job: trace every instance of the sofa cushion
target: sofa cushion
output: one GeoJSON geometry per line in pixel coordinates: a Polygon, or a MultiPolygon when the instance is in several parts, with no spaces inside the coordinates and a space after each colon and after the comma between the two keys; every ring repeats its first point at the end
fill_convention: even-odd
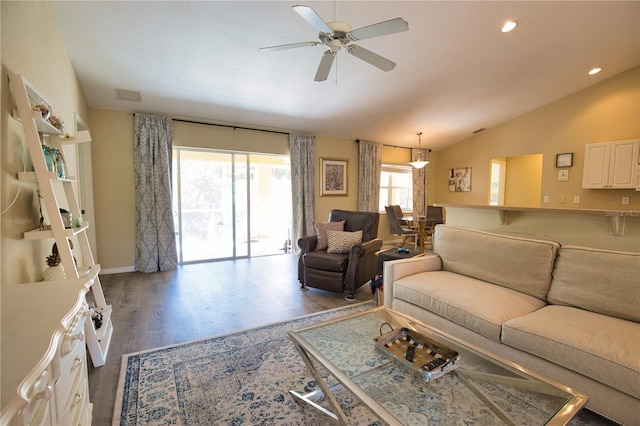
{"type": "Polygon", "coordinates": [[[432,271],[419,273],[401,278],[394,282],[393,287],[394,298],[403,300],[421,307],[496,341],[500,341],[501,336],[502,324],[509,319],[529,313],[544,306],[545,302],[531,296],[503,287],[487,283],[476,279],[446,271],[432,271]]]}
{"type": "Polygon", "coordinates": [[[577,307],[599,313],[633,321],[640,322],[640,253],[628,253],[573,246],[567,246],[560,248],[548,297],[550,303],[577,307]]]}
{"type": "Polygon", "coordinates": [[[640,398],[640,324],[567,306],[549,305],[527,315],[505,321],[502,340],[506,344],[567,368],[634,396],[640,398]]]}
{"type": "Polygon", "coordinates": [[[445,225],[438,225],[435,230],[433,247],[435,252],[442,258],[443,270],[453,272],[475,278],[519,291],[544,300],[548,292],[551,280],[554,263],[559,244],[554,242],[514,237],[477,231],[445,225]]]}

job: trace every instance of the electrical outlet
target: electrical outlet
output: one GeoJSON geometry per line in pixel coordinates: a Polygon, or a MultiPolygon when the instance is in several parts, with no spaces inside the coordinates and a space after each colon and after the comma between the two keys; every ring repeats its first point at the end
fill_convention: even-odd
{"type": "Polygon", "coordinates": [[[549,203],[549,196],[547,195],[546,194],[543,198],[543,203],[549,203]]]}
{"type": "Polygon", "coordinates": [[[629,197],[622,197],[622,204],[624,205],[628,205],[629,203],[629,197]]]}
{"type": "Polygon", "coordinates": [[[567,170],[559,170],[558,175],[558,181],[568,181],[569,179],[569,171],[567,170]]]}
{"type": "Polygon", "coordinates": [[[574,196],[573,201],[574,204],[579,204],[580,202],[580,197],[578,196],[574,196]]]}

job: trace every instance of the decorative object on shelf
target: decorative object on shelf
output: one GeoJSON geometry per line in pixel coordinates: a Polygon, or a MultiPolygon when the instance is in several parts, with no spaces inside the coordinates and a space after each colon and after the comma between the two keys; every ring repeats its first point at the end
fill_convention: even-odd
{"type": "Polygon", "coordinates": [[[56,172],[56,168],[55,163],[54,156],[49,147],[45,145],[42,145],[42,148],[45,159],[47,170],[51,172],[56,172]]]}
{"type": "Polygon", "coordinates": [[[63,119],[58,117],[51,115],[48,120],[51,125],[57,129],[62,132],[64,132],[64,124],[63,119]]]}
{"type": "Polygon", "coordinates": [[[64,159],[59,149],[54,147],[52,150],[52,154],[55,165],[55,170],[59,178],[63,178],[63,180],[66,176],[64,159]]]}
{"type": "Polygon", "coordinates": [[[417,169],[421,169],[425,167],[430,162],[428,161],[423,160],[422,156],[421,145],[421,138],[422,132],[418,132],[417,135],[419,139],[419,145],[417,155],[417,159],[408,163],[412,166],[417,169]]]}
{"type": "Polygon", "coordinates": [[[39,210],[40,215],[39,222],[39,228],[37,228],[41,231],[44,231],[45,229],[43,211],[42,213],[42,208],[41,199],[43,198],[41,194],[40,189],[38,189],[37,192],[38,196],[39,210]]]}
{"type": "Polygon", "coordinates": [[[562,153],[556,155],[556,168],[568,167],[572,167],[573,165],[573,153],[562,153]]]}
{"type": "Polygon", "coordinates": [[[342,159],[320,158],[321,178],[320,196],[348,196],[348,159],[342,159]]]}
{"type": "Polygon", "coordinates": [[[66,279],[66,276],[56,244],[54,243],[52,250],[52,254],[47,257],[46,260],[48,266],[44,273],[44,280],[47,281],[61,280],[66,279]]]}
{"type": "Polygon", "coordinates": [[[42,117],[43,120],[47,120],[50,116],[50,109],[48,105],[44,104],[33,105],[33,109],[34,111],[38,111],[41,113],[42,117]]]}
{"type": "Polygon", "coordinates": [[[466,167],[462,168],[449,169],[449,192],[471,192],[471,167],[466,167]]]}
{"type": "MultiPolygon", "coordinates": [[[[67,211],[66,209],[60,208],[59,211],[62,218],[63,222],[65,228],[72,228],[74,227],[73,216],[72,212],[67,211]]],[[[73,248],[73,246],[70,247],[73,248]]]]}

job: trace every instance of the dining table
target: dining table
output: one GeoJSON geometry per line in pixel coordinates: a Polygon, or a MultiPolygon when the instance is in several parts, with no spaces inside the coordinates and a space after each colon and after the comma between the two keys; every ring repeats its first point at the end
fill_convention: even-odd
{"type": "MultiPolygon", "coordinates": [[[[403,216],[402,220],[406,221],[409,225],[409,226],[417,231],[418,245],[419,249],[423,252],[425,251],[425,241],[426,237],[433,235],[433,231],[436,225],[444,223],[442,219],[436,218],[431,218],[421,215],[417,215],[415,216],[403,216]]],[[[431,246],[432,249],[432,243],[431,246]]]]}

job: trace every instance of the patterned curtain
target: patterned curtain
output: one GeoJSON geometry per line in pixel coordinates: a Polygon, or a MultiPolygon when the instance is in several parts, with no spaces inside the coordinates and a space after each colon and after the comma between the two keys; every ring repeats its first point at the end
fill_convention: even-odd
{"type": "Polygon", "coordinates": [[[309,136],[290,134],[289,138],[290,146],[291,168],[293,232],[292,250],[295,255],[300,254],[300,249],[297,244],[298,239],[304,236],[314,235],[315,231],[313,223],[314,221],[314,184],[315,180],[314,165],[314,140],[313,136],[309,136]]]}
{"type": "Polygon", "coordinates": [[[359,141],[359,170],[358,211],[378,212],[379,208],[379,200],[381,169],[381,161],[382,147],[379,143],[364,141],[359,141]]]}
{"type": "MultiPolygon", "coordinates": [[[[413,168],[413,178],[412,182],[413,186],[413,216],[422,216],[426,215],[427,195],[427,189],[428,171],[429,165],[427,165],[421,169],[413,168]]],[[[412,161],[418,161],[420,158],[426,161],[429,161],[429,150],[411,149],[411,157],[412,161]],[[418,154],[421,153],[421,158],[418,154]]]]}
{"type": "Polygon", "coordinates": [[[173,131],[171,119],[146,115],[135,114],[135,138],[134,157],[136,204],[136,248],[135,269],[142,272],[170,271],[177,268],[177,254],[173,219],[171,194],[172,184],[171,172],[172,162],[172,143],[173,131]]]}

